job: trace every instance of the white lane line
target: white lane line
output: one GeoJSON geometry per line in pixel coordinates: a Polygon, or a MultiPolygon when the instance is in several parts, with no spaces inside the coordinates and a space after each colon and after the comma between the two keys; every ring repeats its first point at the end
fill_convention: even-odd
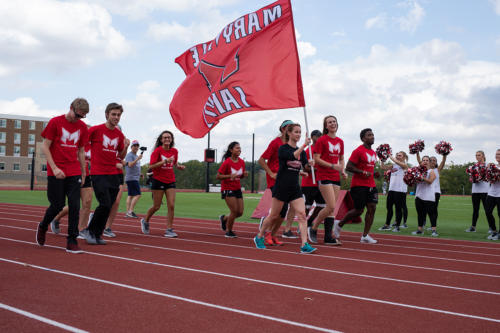
{"type": "MultiPolygon", "coordinates": [[[[384,262],[360,259],[322,255],[318,254],[314,254],[314,257],[319,257],[327,259],[334,259],[366,263],[370,264],[385,265],[397,267],[408,268],[419,270],[425,270],[459,274],[493,278],[500,278],[500,275],[487,274],[453,270],[429,267],[399,264],[384,262]]],[[[269,263],[279,265],[287,265],[289,264],[267,261],[261,261],[252,259],[202,252],[158,246],[114,240],[113,242],[118,243],[136,246],[141,246],[163,250],[196,254],[247,261],[253,261],[265,263],[269,263]]],[[[254,247],[222,244],[203,241],[198,241],[181,239],[175,238],[177,239],[170,239],[167,241],[187,241],[205,244],[225,246],[254,250],[254,247]]],[[[123,234],[137,235],[143,237],[165,239],[165,238],[161,236],[137,234],[133,233],[121,232],[123,234]]],[[[297,255],[297,252],[286,251],[274,249],[272,250],[266,250],[275,253],[279,253],[297,255]]],[[[19,227],[0,225],[1,227],[24,230],[35,232],[37,230],[19,227]]],[[[317,269],[313,267],[301,266],[300,267],[311,269],[317,269]]],[[[255,250],[259,252],[264,250],[255,250]]],[[[293,265],[291,266],[298,267],[293,265]]]]}
{"type": "MultiPolygon", "coordinates": [[[[344,250],[349,251],[368,253],[409,257],[414,257],[420,259],[424,256],[420,254],[408,254],[391,252],[349,248],[345,247],[337,247],[336,250],[340,251],[344,250]]],[[[476,261],[460,259],[429,256],[425,256],[425,259],[432,260],[440,260],[454,262],[492,266],[500,266],[500,263],[492,262],[476,261]]],[[[214,244],[227,247],[250,248],[247,246],[236,245],[224,243],[216,243],[191,239],[173,238],[172,241],[183,241],[199,243],[214,244]]],[[[216,237],[221,240],[224,236],[200,232],[195,232],[182,230],[182,233],[186,233],[196,235],[202,235],[216,237]]],[[[141,233],[133,233],[121,231],[115,231],[118,233],[141,236],[145,236],[141,233]]],[[[17,219],[16,221],[25,222],[33,224],[39,224],[35,221],[17,219]]],[[[330,246],[323,246],[319,244],[314,245],[323,248],[333,248],[330,246]]],[[[0,217],[0,220],[13,221],[11,219],[0,217]]],[[[151,231],[158,230],[164,230],[157,228],[150,228],[151,231]]],[[[300,244],[286,242],[286,244],[290,244],[298,246],[300,244]]],[[[380,246],[377,244],[373,245],[367,245],[375,248],[380,246]]],[[[241,239],[248,239],[250,244],[251,238],[239,237],[241,239]]],[[[128,227],[134,227],[131,226],[115,223],[116,225],[120,225],[128,227]]],[[[346,260],[354,260],[356,259],[351,259],[343,258],[346,260]]],[[[315,254],[315,256],[321,256],[323,255],[315,254]]],[[[156,237],[153,235],[147,235],[149,236],[156,237]]],[[[323,256],[330,258],[331,256],[323,256]]],[[[4,227],[10,227],[9,225],[4,227]]],[[[253,248],[253,245],[249,247],[253,248]]],[[[287,250],[282,252],[288,252],[287,250]]]]}
{"type": "MultiPolygon", "coordinates": [[[[335,274],[358,277],[362,278],[380,280],[405,284],[415,285],[447,289],[467,292],[500,296],[500,292],[474,289],[438,284],[399,279],[362,274],[326,269],[312,267],[275,262],[260,260],[241,258],[230,256],[217,256],[223,259],[240,260],[260,264],[264,264],[277,265],[295,269],[302,269],[335,274]]],[[[245,277],[197,269],[188,267],[152,262],[126,257],[117,256],[91,251],[85,251],[86,253],[99,256],[149,264],[178,269],[183,270],[199,272],[207,274],[216,275],[238,279],[249,280],[253,282],[268,283],[273,283],[267,281],[250,279],[245,277]]],[[[21,243],[36,245],[36,243],[32,242],[8,238],[0,237],[0,240],[4,240],[21,243]]],[[[203,255],[207,255],[205,252],[181,251],[184,252],[190,252],[190,254],[203,255]]],[[[46,245],[46,247],[56,248],[65,249],[57,246],[46,245]]],[[[124,242],[109,241],[115,243],[122,243],[124,242]]],[[[299,289],[303,287],[295,286],[294,287],[299,289]]],[[[134,244],[134,246],[143,246],[138,244],[134,244]]],[[[317,290],[317,292],[323,292],[324,291],[317,290]]]]}
{"type": "MultiPolygon", "coordinates": [[[[126,288],[147,293],[166,297],[187,302],[224,310],[248,315],[259,318],[266,319],[296,326],[308,328],[328,332],[335,332],[328,329],[274,317],[264,315],[205,302],[164,293],[142,288],[106,280],[64,271],[59,270],[4,258],[0,258],[0,261],[3,261],[47,271],[81,278],[89,280],[126,288]]],[[[425,311],[465,318],[500,323],[500,319],[491,318],[444,310],[395,302],[388,301],[365,297],[333,292],[323,291],[307,288],[292,286],[278,283],[266,282],[266,284],[312,292],[347,298],[356,300],[394,306],[425,311]]],[[[250,281],[260,282],[259,280],[247,279],[250,281]]]]}
{"type": "Polygon", "coordinates": [[[252,312],[205,302],[183,297],[134,286],[88,276],[50,268],[4,258],[0,258],[0,260],[9,263],[51,272],[55,273],[97,282],[141,292],[173,299],[180,301],[199,305],[240,314],[262,319],[278,322],[283,324],[325,332],[336,333],[341,332],[334,330],[320,327],[298,322],[252,312]]]}
{"type": "Polygon", "coordinates": [[[63,329],[67,331],[78,333],[87,333],[87,331],[82,330],[75,327],[64,324],[32,313],[21,309],[17,308],[1,303],[0,304],[0,308],[3,309],[22,315],[29,318],[37,320],[56,327],[63,329]]]}

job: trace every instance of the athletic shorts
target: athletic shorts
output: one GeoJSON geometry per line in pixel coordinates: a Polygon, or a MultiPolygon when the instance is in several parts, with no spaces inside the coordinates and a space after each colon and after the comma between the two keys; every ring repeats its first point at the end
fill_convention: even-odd
{"type": "Polygon", "coordinates": [[[326,180],[318,180],[318,184],[321,185],[330,185],[330,184],[332,185],[341,186],[341,185],[340,181],[326,180]]]}
{"type": "Polygon", "coordinates": [[[305,205],[308,209],[313,205],[314,201],[318,207],[323,207],[325,206],[325,202],[318,187],[302,187],[301,189],[305,199],[305,205]]]}
{"type": "Polygon", "coordinates": [[[139,182],[140,181],[134,180],[130,181],[126,181],[128,193],[128,196],[132,197],[135,196],[141,195],[141,192],[139,182]]]}
{"type": "MultiPolygon", "coordinates": [[[[274,186],[272,190],[272,197],[284,202],[287,203],[302,197],[303,195],[301,190],[300,187],[298,187],[294,189],[285,189],[274,186]]],[[[286,217],[286,212],[285,215],[286,217]]]]}
{"type": "Polygon", "coordinates": [[[350,189],[350,194],[352,198],[354,203],[354,207],[359,210],[362,210],[369,203],[373,203],[378,204],[378,192],[376,187],[357,186],[350,189]]]}
{"type": "Polygon", "coordinates": [[[221,198],[224,199],[227,197],[234,197],[240,199],[242,199],[243,198],[241,189],[237,190],[227,190],[221,191],[221,198]]]}
{"type": "Polygon", "coordinates": [[[85,180],[84,178],[84,183],[82,187],[83,188],[88,188],[92,187],[91,178],[91,176],[90,175],[86,175],[85,180]]]}
{"type": "Polygon", "coordinates": [[[124,183],[124,177],[123,173],[119,174],[118,175],[120,183],[120,185],[123,185],[124,183]]]}
{"type": "Polygon", "coordinates": [[[154,178],[152,178],[152,184],[151,189],[154,190],[162,190],[164,191],[168,189],[176,188],[176,184],[175,182],[169,183],[164,183],[154,178]]]}

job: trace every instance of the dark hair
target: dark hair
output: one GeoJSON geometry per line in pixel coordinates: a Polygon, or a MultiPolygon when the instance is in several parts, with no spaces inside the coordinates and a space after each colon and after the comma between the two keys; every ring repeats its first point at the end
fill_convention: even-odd
{"type": "Polygon", "coordinates": [[[370,128],[367,128],[363,129],[360,133],[360,138],[362,141],[367,132],[372,131],[372,129],[370,128]]]}
{"type": "Polygon", "coordinates": [[[108,116],[110,111],[113,110],[121,110],[119,111],[123,112],[123,108],[122,105],[113,102],[108,104],[105,110],[105,113],[106,117],[108,116]]]}
{"type": "Polygon", "coordinates": [[[167,133],[171,135],[172,140],[169,148],[173,148],[174,146],[174,137],[173,133],[167,130],[166,130],[162,132],[161,133],[156,140],[154,147],[156,148],[160,146],[162,146],[162,136],[167,133]]]}
{"type": "Polygon", "coordinates": [[[88,113],[89,111],[89,104],[86,99],[82,98],[77,98],[70,104],[70,108],[74,111],[78,110],[83,112],[88,113]]]}
{"type": "Polygon", "coordinates": [[[337,127],[338,125],[338,121],[336,117],[332,115],[329,115],[325,117],[323,121],[323,133],[324,135],[328,134],[328,131],[326,123],[327,119],[331,117],[335,119],[337,123],[337,127]]]}
{"type": "Polygon", "coordinates": [[[285,133],[285,138],[287,142],[288,142],[288,141],[290,137],[289,133],[291,133],[295,127],[301,127],[301,125],[297,123],[289,125],[288,125],[287,129],[285,133]]]}
{"type": "Polygon", "coordinates": [[[321,131],[317,130],[313,130],[311,133],[311,138],[315,136],[321,137],[320,136],[322,135],[321,131]]]}
{"type": "Polygon", "coordinates": [[[237,145],[239,145],[239,142],[233,141],[228,145],[227,149],[224,154],[222,158],[222,161],[226,160],[227,158],[231,157],[232,153],[231,150],[237,145]]]}

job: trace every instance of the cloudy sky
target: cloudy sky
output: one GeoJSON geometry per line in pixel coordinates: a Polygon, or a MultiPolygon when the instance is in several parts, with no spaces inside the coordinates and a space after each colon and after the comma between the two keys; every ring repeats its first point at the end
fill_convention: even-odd
{"type": "MultiPolygon", "coordinates": [[[[500,0],[421,0],[395,1],[292,0],[310,129],[320,129],[324,115],[337,115],[340,125],[338,135],[344,139],[347,158],[359,143],[359,131],[367,126],[374,129],[377,144],[389,143],[394,150],[408,150],[408,144],[418,139],[424,139],[428,148],[425,153],[434,154],[433,146],[442,139],[452,143],[454,150],[448,160],[456,163],[473,162],[475,150],[484,149],[490,162],[494,159],[495,150],[500,146],[500,0]]],[[[193,45],[213,39],[225,25],[272,2],[260,0],[101,0],[78,1],[24,0],[20,1],[0,1],[0,113],[40,116],[53,116],[67,112],[70,101],[79,96],[89,99],[91,111],[86,121],[92,124],[104,123],[104,108],[110,102],[123,103],[125,111],[121,121],[125,135],[151,148],[156,136],[164,129],[173,130],[181,161],[202,158],[207,139],[193,139],[176,130],[168,110],[172,96],[185,75],[174,59],[193,45]]],[[[256,134],[256,160],[277,133],[277,128],[284,118],[304,123],[302,109],[242,113],[223,119],[211,133],[211,146],[217,148],[219,159],[230,140],[241,141],[244,159],[251,160],[251,137],[256,134]]]]}

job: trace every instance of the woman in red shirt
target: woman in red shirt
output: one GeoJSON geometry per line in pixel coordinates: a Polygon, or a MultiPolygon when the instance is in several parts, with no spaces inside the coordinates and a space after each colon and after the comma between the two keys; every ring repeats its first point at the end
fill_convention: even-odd
{"type": "Polygon", "coordinates": [[[150,162],[150,167],[153,171],[152,182],[152,186],[153,206],[147,211],[146,218],[141,219],[141,229],[144,234],[149,234],[149,220],[156,211],[160,209],[164,194],[167,201],[167,227],[164,236],[171,238],[179,236],[173,230],[173,224],[175,201],[175,176],[173,166],[180,170],[184,170],[185,166],[178,163],[178,151],[174,148],[174,137],[172,132],[168,131],[163,131],[156,140],[155,149],[151,155],[150,162]]]}
{"type": "Polygon", "coordinates": [[[237,237],[233,230],[233,225],[236,218],[242,216],[244,208],[240,179],[248,176],[248,173],[245,169],[245,162],[239,157],[241,153],[241,148],[239,143],[234,141],[230,143],[222,159],[223,161],[218,171],[216,178],[221,180],[221,197],[225,200],[230,212],[229,216],[222,215],[219,217],[222,230],[226,231],[225,237],[232,238],[236,238],[237,237]]]}

